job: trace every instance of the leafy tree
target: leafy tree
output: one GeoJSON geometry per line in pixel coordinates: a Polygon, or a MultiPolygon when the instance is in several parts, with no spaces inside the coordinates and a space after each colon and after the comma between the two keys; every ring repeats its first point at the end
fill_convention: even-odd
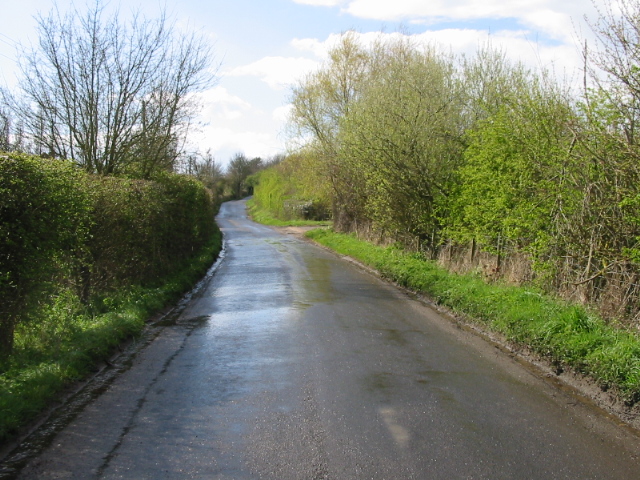
{"type": "Polygon", "coordinates": [[[633,308],[631,299],[640,293],[635,286],[640,253],[640,171],[638,167],[637,147],[628,142],[623,113],[610,101],[609,92],[591,91],[579,110],[582,115],[576,151],[580,164],[572,172],[571,180],[580,196],[580,201],[573,215],[565,218],[558,236],[565,248],[565,264],[566,275],[571,277],[571,282],[581,287],[583,299],[594,300],[607,295],[620,295],[620,304],[615,308],[633,308]],[[621,290],[625,293],[606,292],[610,289],[621,290]]]}
{"type": "Polygon", "coordinates": [[[522,64],[512,62],[507,59],[505,51],[498,49],[487,43],[479,48],[475,55],[471,57],[464,56],[461,60],[461,70],[463,85],[460,93],[464,98],[464,106],[465,128],[472,128],[478,122],[499,111],[505,103],[511,103],[516,100],[521,92],[526,91],[534,74],[522,64]]]}
{"type": "Polygon", "coordinates": [[[314,158],[324,171],[323,176],[330,184],[333,192],[332,197],[334,226],[339,229],[350,230],[363,217],[363,200],[359,195],[362,177],[339,157],[339,135],[341,121],[347,114],[360,93],[368,75],[370,55],[358,41],[355,32],[347,32],[329,53],[329,60],[320,70],[307,76],[293,89],[291,121],[295,134],[305,142],[303,146],[306,153],[312,152],[308,158],[314,158]]]}
{"type": "Polygon", "coordinates": [[[343,124],[341,154],[364,178],[366,193],[366,211],[379,233],[433,251],[437,245],[443,208],[461,158],[462,151],[460,114],[461,108],[458,85],[452,61],[432,48],[420,48],[405,40],[394,40],[376,45],[372,54],[372,73],[360,97],[345,117],[343,124]]]}
{"type": "Polygon", "coordinates": [[[183,169],[186,174],[192,175],[200,181],[213,193],[216,198],[222,198],[224,193],[225,179],[223,170],[220,164],[214,158],[209,150],[203,155],[196,153],[186,156],[185,161],[186,162],[183,169]]]}
{"type": "Polygon", "coordinates": [[[324,220],[328,218],[330,210],[330,194],[327,190],[327,184],[319,179],[318,164],[309,154],[301,152],[287,156],[276,163],[271,162],[267,168],[250,177],[255,185],[254,192],[254,200],[261,207],[271,212],[274,217],[284,220],[295,218],[303,218],[315,220],[324,220]]]}
{"type": "Polygon", "coordinates": [[[608,297],[606,303],[616,303],[614,314],[631,315],[638,310],[633,301],[640,295],[640,289],[636,288],[640,253],[640,167],[640,151],[638,147],[638,126],[640,107],[640,83],[638,75],[640,60],[640,2],[636,0],[622,0],[618,2],[606,2],[599,11],[599,17],[589,22],[597,41],[593,44],[585,43],[585,89],[583,99],[578,109],[582,122],[577,130],[578,138],[576,150],[582,161],[581,168],[575,170],[573,177],[576,189],[582,193],[579,209],[564,223],[561,237],[566,247],[566,269],[574,284],[580,287],[584,299],[604,303],[602,299],[608,297]]]}

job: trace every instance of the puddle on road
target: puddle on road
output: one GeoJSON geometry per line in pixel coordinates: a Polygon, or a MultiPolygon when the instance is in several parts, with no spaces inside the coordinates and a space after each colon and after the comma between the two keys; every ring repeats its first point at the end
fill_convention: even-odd
{"type": "Polygon", "coordinates": [[[311,303],[306,302],[302,302],[295,300],[292,303],[292,305],[294,310],[303,311],[313,306],[313,304],[311,303]]]}
{"type": "Polygon", "coordinates": [[[395,375],[391,373],[387,372],[377,372],[366,375],[363,381],[366,390],[373,393],[382,393],[387,392],[394,389],[395,384],[394,379],[395,375]]]}
{"type": "Polygon", "coordinates": [[[154,324],[161,327],[173,327],[175,326],[186,327],[190,329],[204,325],[212,317],[209,315],[204,315],[200,316],[186,318],[180,318],[178,315],[177,318],[170,318],[164,319],[154,324]]]}
{"type": "Polygon", "coordinates": [[[328,260],[314,255],[305,255],[303,252],[302,259],[303,265],[301,269],[295,273],[294,290],[294,294],[295,302],[299,305],[307,305],[311,306],[317,303],[332,303],[337,299],[338,294],[331,280],[332,269],[328,260]]]}

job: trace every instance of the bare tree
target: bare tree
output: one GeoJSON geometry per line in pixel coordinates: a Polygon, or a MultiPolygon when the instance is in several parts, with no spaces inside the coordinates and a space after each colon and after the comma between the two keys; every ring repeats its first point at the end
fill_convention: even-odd
{"type": "Polygon", "coordinates": [[[209,150],[203,154],[196,152],[192,153],[184,158],[183,172],[187,174],[195,177],[199,180],[217,197],[222,197],[224,188],[224,173],[220,163],[217,162],[209,150]]]}
{"type": "Polygon", "coordinates": [[[599,12],[599,17],[594,21],[587,20],[596,38],[595,47],[589,50],[586,42],[584,48],[585,66],[591,78],[597,86],[597,96],[588,88],[586,92],[590,114],[595,114],[594,110],[600,108],[603,99],[608,103],[607,107],[611,110],[610,133],[621,134],[621,138],[630,148],[638,144],[637,131],[640,124],[640,78],[638,65],[640,61],[640,0],[607,0],[599,12]]]}
{"type": "Polygon", "coordinates": [[[0,152],[19,151],[24,151],[28,149],[25,143],[24,126],[22,121],[16,120],[11,109],[11,94],[0,87],[0,152]]]}
{"type": "Polygon", "coordinates": [[[36,48],[24,49],[21,63],[23,100],[14,105],[23,119],[39,153],[72,159],[89,171],[104,174],[130,171],[144,177],[159,169],[171,169],[180,152],[192,118],[197,110],[192,95],[211,85],[215,79],[211,48],[200,35],[179,33],[163,12],[158,19],[148,20],[137,14],[126,24],[121,21],[118,12],[107,17],[101,0],[97,1],[84,15],[75,9],[63,16],[56,6],[49,15],[38,17],[39,44],[36,48]]]}
{"type": "Polygon", "coordinates": [[[241,198],[246,195],[251,194],[251,189],[246,183],[247,178],[258,171],[264,166],[261,158],[257,157],[249,160],[243,153],[238,153],[233,156],[227,168],[226,175],[228,180],[233,198],[241,198]]]}

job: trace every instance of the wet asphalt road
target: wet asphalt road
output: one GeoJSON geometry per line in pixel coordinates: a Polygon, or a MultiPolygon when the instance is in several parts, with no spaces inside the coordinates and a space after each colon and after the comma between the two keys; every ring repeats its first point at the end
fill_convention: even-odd
{"type": "Polygon", "coordinates": [[[55,438],[47,449],[27,464],[19,478],[130,479],[467,479],[639,479],[638,439],[572,397],[537,377],[492,346],[441,318],[432,310],[346,261],[311,244],[246,220],[243,201],[224,204],[218,219],[226,239],[226,255],[206,288],[188,305],[177,321],[167,322],[158,335],[135,355],[130,365],[55,438]]]}

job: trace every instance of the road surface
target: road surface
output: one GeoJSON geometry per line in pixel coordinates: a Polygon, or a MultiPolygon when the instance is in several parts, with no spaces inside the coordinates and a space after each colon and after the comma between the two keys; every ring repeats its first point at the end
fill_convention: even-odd
{"type": "Polygon", "coordinates": [[[134,356],[119,362],[120,369],[56,435],[42,442],[41,452],[24,454],[28,460],[17,478],[132,479],[481,479],[640,479],[637,437],[562,389],[558,389],[483,340],[460,329],[423,304],[338,256],[297,238],[247,220],[243,201],[224,204],[218,219],[226,239],[226,254],[208,284],[190,302],[178,317],[157,326],[153,338],[139,345],[134,356]]]}

